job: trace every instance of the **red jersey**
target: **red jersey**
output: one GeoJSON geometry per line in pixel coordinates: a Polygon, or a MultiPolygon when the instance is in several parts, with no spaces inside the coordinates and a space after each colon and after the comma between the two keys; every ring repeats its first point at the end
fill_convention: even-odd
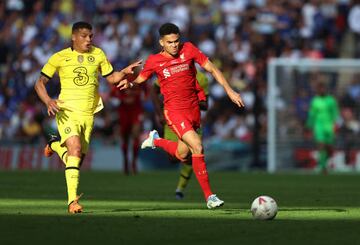
{"type": "Polygon", "coordinates": [[[185,42],[180,46],[178,54],[176,57],[172,57],[166,56],[160,53],[149,56],[140,75],[142,78],[147,79],[155,72],[159,81],[160,90],[164,98],[164,108],[167,110],[179,110],[191,108],[195,106],[199,106],[199,101],[197,96],[196,77],[196,72],[195,62],[202,66],[205,64],[208,59],[199,49],[189,42],[185,42]]]}

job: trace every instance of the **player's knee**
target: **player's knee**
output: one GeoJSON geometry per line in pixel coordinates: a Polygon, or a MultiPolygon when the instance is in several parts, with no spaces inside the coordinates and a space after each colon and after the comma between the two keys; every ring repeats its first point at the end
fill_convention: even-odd
{"type": "Polygon", "coordinates": [[[202,144],[198,144],[196,145],[192,148],[193,150],[192,154],[193,153],[194,154],[202,154],[203,152],[203,148],[202,144]]]}
{"type": "Polygon", "coordinates": [[[185,161],[188,155],[188,152],[181,152],[177,151],[175,155],[176,155],[176,158],[182,162],[185,161]]]}
{"type": "Polygon", "coordinates": [[[75,156],[79,157],[80,159],[82,155],[81,148],[82,147],[75,146],[77,147],[72,147],[69,149],[68,150],[68,155],[75,156]]]}

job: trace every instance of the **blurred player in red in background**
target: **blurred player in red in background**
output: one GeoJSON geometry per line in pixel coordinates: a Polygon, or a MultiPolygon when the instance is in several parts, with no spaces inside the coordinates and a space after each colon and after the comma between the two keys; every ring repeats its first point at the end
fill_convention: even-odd
{"type": "Polygon", "coordinates": [[[153,148],[160,147],[172,156],[176,156],[180,161],[184,161],[191,152],[193,171],[199,183],[202,190],[209,209],[217,208],[223,205],[224,201],[220,200],[211,190],[204,155],[201,137],[197,134],[196,130],[200,127],[200,109],[196,86],[196,71],[195,62],[212,75],[220,85],[222,85],[228,96],[237,106],[242,107],[244,106],[241,96],[231,88],[221,71],[196,47],[190,42],[180,43],[180,32],[178,27],[171,23],[166,23],[161,26],[159,30],[160,38],[159,42],[162,48],[161,52],[149,56],[139,76],[132,82],[123,79],[117,86],[121,89],[131,88],[135,84],[143,83],[155,73],[159,81],[161,93],[164,95],[164,113],[167,123],[170,127],[177,135],[179,140],[176,142],[160,138],[156,130],[151,131],[148,138],[143,142],[141,148],[151,147],[153,148]]]}
{"type": "MultiPolygon", "coordinates": [[[[138,153],[140,146],[140,140],[139,138],[142,131],[143,116],[143,110],[142,101],[146,95],[145,86],[137,86],[130,90],[126,90],[120,91],[117,87],[113,87],[110,96],[118,99],[120,103],[118,107],[119,127],[119,131],[121,139],[121,148],[123,156],[124,166],[124,174],[129,175],[131,171],[131,173],[135,175],[137,172],[137,163],[138,153]],[[129,146],[132,148],[131,152],[133,157],[129,158],[129,146]],[[130,172],[129,165],[131,160],[131,170],[130,172]],[[130,146],[130,142],[132,145],[130,146]]],[[[128,75],[127,78],[130,81],[134,80],[137,77],[133,75],[128,75]]]]}

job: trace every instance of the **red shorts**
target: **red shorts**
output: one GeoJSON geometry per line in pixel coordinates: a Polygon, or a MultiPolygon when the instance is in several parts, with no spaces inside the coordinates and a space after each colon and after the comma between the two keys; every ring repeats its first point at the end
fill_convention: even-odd
{"type": "Polygon", "coordinates": [[[180,139],[187,132],[191,130],[197,131],[196,130],[201,127],[200,126],[201,119],[200,115],[200,111],[199,107],[195,106],[197,107],[181,110],[174,110],[170,111],[168,110],[164,110],[164,114],[168,125],[177,135],[180,139]]]}
{"type": "Polygon", "coordinates": [[[119,110],[118,110],[120,122],[120,133],[123,134],[128,134],[132,132],[132,129],[134,125],[137,125],[142,123],[143,119],[143,111],[138,109],[130,109],[132,110],[126,109],[122,109],[121,106],[119,110]]]}

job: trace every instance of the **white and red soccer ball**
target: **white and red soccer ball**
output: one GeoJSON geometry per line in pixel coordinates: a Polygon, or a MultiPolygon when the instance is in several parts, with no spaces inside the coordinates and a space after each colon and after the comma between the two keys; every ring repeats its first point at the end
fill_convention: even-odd
{"type": "Polygon", "coordinates": [[[252,214],[255,219],[264,220],[269,220],[274,219],[277,213],[278,209],[277,203],[276,202],[272,197],[268,196],[259,196],[252,202],[251,209],[252,214]]]}

